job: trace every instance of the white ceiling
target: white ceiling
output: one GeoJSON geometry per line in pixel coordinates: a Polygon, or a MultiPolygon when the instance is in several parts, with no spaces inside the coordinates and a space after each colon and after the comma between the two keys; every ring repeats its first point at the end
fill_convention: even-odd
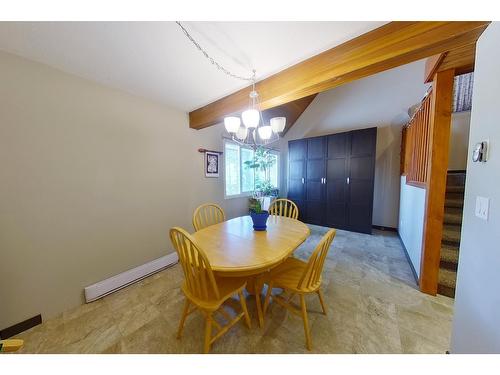
{"type": "MultiPolygon", "coordinates": [[[[0,49],[43,63],[69,73],[138,95],[155,100],[185,111],[193,110],[246,86],[245,82],[228,77],[211,64],[191,43],[174,22],[0,22],[0,49]]],[[[239,75],[251,75],[251,69],[256,68],[258,80],[382,25],[385,22],[184,22],[184,26],[211,55],[226,68],[239,75]]]]}

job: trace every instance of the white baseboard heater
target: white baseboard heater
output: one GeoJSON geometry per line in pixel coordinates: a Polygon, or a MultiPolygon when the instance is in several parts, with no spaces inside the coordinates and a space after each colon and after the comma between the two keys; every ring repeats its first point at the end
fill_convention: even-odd
{"type": "Polygon", "coordinates": [[[170,254],[157,259],[119,274],[84,288],[85,298],[87,303],[94,301],[101,298],[151,275],[177,263],[178,261],[178,256],[176,252],[170,254]]]}

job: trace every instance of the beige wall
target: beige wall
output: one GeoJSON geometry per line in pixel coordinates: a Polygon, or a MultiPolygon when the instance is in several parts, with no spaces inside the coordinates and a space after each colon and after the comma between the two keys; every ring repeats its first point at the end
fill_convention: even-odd
{"type": "Polygon", "coordinates": [[[187,114],[141,98],[103,86],[0,51],[0,330],[39,313],[45,318],[82,303],[85,286],[172,252],[167,230],[176,224],[191,229],[191,212],[200,203],[211,200],[222,204],[230,217],[242,214],[246,211],[246,199],[223,200],[223,179],[206,179],[203,174],[203,156],[196,151],[198,147],[222,149],[221,125],[201,131],[189,130],[187,114]]]}
{"type": "Polygon", "coordinates": [[[452,120],[450,144],[449,157],[449,170],[465,170],[467,165],[468,149],[471,112],[468,111],[464,112],[452,113],[452,120]]]}

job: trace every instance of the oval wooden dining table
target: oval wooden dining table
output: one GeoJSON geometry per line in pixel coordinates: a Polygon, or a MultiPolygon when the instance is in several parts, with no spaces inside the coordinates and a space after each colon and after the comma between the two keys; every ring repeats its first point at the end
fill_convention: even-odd
{"type": "Polygon", "coordinates": [[[263,327],[263,318],[261,302],[261,292],[263,285],[263,276],[267,272],[281,263],[294,252],[297,247],[303,243],[310,233],[309,228],[303,223],[297,220],[285,217],[271,215],[267,221],[267,231],[254,231],[252,221],[250,216],[239,217],[210,226],[196,232],[192,236],[206,254],[213,270],[218,277],[247,277],[247,291],[255,295],[259,325],[263,327]]]}

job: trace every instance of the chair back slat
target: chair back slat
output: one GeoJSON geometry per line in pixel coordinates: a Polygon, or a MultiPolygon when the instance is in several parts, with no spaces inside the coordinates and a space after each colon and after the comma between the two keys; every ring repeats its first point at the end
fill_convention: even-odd
{"type": "Polygon", "coordinates": [[[175,227],[170,230],[170,238],[173,245],[178,254],[185,278],[185,287],[190,295],[195,298],[202,301],[206,301],[220,298],[218,288],[209,262],[205,254],[195,243],[192,237],[183,228],[175,227]]]}
{"type": "Polygon", "coordinates": [[[222,222],[226,220],[224,211],[221,207],[216,204],[212,203],[208,203],[200,206],[196,209],[193,215],[193,226],[196,232],[208,226],[216,224],[222,222]]]}
{"type": "Polygon", "coordinates": [[[307,266],[302,276],[299,281],[298,285],[298,289],[309,290],[317,288],[321,281],[321,276],[326,258],[332,242],[336,234],[336,229],[331,229],[322,238],[309,258],[307,266]]]}
{"type": "Polygon", "coordinates": [[[269,208],[269,213],[272,215],[282,216],[295,219],[298,219],[299,213],[297,205],[293,201],[283,198],[275,199],[271,204],[269,208]]]}

